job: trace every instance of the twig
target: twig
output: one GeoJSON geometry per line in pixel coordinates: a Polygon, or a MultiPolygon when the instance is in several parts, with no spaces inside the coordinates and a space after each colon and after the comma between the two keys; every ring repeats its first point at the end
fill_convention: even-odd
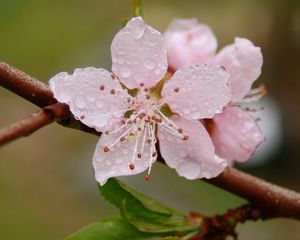
{"type": "Polygon", "coordinates": [[[9,142],[22,136],[27,136],[37,130],[46,125],[52,123],[53,119],[50,114],[47,111],[41,110],[35,113],[34,113],[25,119],[19,122],[11,124],[8,128],[0,129],[0,146],[1,146],[9,142]]]}
{"type": "MultiPolygon", "coordinates": [[[[205,180],[205,181],[237,195],[248,200],[253,204],[259,207],[265,214],[266,218],[283,217],[300,219],[300,194],[267,182],[263,180],[245,173],[233,168],[229,167],[217,177],[213,179],[205,180]]],[[[13,92],[34,103],[39,106],[46,106],[43,104],[51,103],[55,101],[48,87],[27,75],[3,62],[0,62],[0,84],[13,92]],[[21,86],[9,83],[9,81],[20,82],[21,86]]],[[[62,111],[60,116],[54,114],[54,116],[58,116],[58,122],[67,127],[73,127],[80,130],[93,133],[99,135],[94,129],[85,126],[73,118],[66,105],[59,104],[62,111]]]]}
{"type": "Polygon", "coordinates": [[[52,93],[48,85],[36,80],[32,77],[0,60],[0,85],[27,100],[40,107],[44,107],[53,104],[57,102],[53,97],[52,93]]]}

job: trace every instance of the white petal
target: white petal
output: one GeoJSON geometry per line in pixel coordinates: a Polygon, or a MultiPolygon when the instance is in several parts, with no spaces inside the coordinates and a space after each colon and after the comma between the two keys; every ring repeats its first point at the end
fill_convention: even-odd
{"type": "Polygon", "coordinates": [[[88,126],[95,128],[99,131],[102,131],[106,125],[115,119],[118,119],[127,109],[127,102],[128,96],[127,92],[123,90],[119,82],[112,79],[111,73],[103,69],[90,68],[76,69],[75,70],[72,76],[65,72],[57,74],[49,80],[50,87],[54,94],[54,97],[60,102],[68,104],[74,116],[88,126]]]}
{"type": "Polygon", "coordinates": [[[164,77],[168,66],[167,61],[167,55],[162,38],[161,33],[146,24],[141,17],[137,17],[130,20],[125,27],[118,32],[114,38],[111,45],[112,65],[112,70],[128,88],[140,88],[141,84],[145,87],[151,87],[164,77]]]}
{"type": "Polygon", "coordinates": [[[205,178],[213,178],[222,172],[227,165],[226,161],[217,157],[215,153],[213,144],[204,126],[200,122],[192,120],[187,120],[179,116],[173,116],[171,119],[175,124],[183,129],[184,133],[188,135],[189,139],[185,141],[177,137],[160,127],[158,129],[158,135],[161,154],[169,167],[175,168],[178,174],[188,179],[205,178]]]}
{"type": "Polygon", "coordinates": [[[162,91],[163,100],[167,103],[173,112],[175,112],[188,119],[196,119],[209,118],[213,117],[216,113],[220,113],[224,107],[228,104],[231,96],[231,90],[228,81],[228,75],[220,66],[214,65],[203,65],[199,66],[196,65],[192,66],[185,66],[176,71],[171,80],[166,83],[162,91]]]}
{"type": "MultiPolygon", "coordinates": [[[[103,186],[109,178],[113,177],[130,175],[134,175],[142,172],[146,170],[149,166],[150,144],[146,143],[143,150],[142,158],[137,158],[137,155],[135,155],[134,168],[132,171],[129,166],[132,162],[134,152],[135,140],[127,140],[123,142],[120,142],[113,146],[108,152],[104,152],[104,147],[108,146],[114,142],[120,135],[109,135],[103,134],[100,138],[95,151],[93,159],[93,165],[94,167],[96,180],[103,186]]],[[[138,142],[138,150],[140,150],[142,145],[143,137],[141,136],[138,142]]]]}

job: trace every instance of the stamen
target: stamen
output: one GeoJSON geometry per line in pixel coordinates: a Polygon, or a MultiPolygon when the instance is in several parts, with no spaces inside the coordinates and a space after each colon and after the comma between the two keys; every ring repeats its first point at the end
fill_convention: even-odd
{"type": "Polygon", "coordinates": [[[103,150],[105,153],[109,151],[110,149],[108,146],[104,146],[103,150]]]}
{"type": "Polygon", "coordinates": [[[135,167],[133,163],[129,164],[129,166],[130,170],[134,170],[135,167]]]}
{"type": "Polygon", "coordinates": [[[150,180],[150,175],[148,173],[146,176],[145,174],[145,178],[144,176],[145,180],[148,180],[146,181],[150,180]]]}
{"type": "Polygon", "coordinates": [[[267,94],[267,89],[265,85],[262,85],[257,88],[251,89],[241,102],[251,102],[259,100],[259,99],[267,94]]]}
{"type": "Polygon", "coordinates": [[[158,109],[155,110],[163,117],[164,121],[165,120],[172,126],[176,127],[178,129],[180,128],[173,122],[168,118],[158,109]]]}
{"type": "Polygon", "coordinates": [[[110,145],[109,147],[111,148],[121,140],[121,138],[125,137],[133,128],[135,126],[132,126],[130,127],[122,134],[111,144],[110,145]]]}

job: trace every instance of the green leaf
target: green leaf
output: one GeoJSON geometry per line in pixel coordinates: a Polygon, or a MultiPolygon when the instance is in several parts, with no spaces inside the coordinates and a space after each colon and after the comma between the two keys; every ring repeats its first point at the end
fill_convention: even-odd
{"type": "Polygon", "coordinates": [[[123,219],[119,217],[114,217],[116,218],[112,218],[88,225],[82,229],[68,237],[66,240],[122,240],[140,240],[150,238],[152,238],[159,235],[158,234],[148,233],[143,232],[139,231],[123,219]]]}
{"type": "Polygon", "coordinates": [[[140,202],[145,208],[151,211],[163,214],[170,216],[172,215],[179,216],[184,216],[184,214],[177,211],[162,204],[143,194],[138,192],[131,188],[126,185],[119,180],[112,178],[107,181],[107,183],[103,186],[98,185],[99,189],[102,194],[106,199],[108,201],[120,209],[122,204],[123,199],[130,199],[130,200],[135,202],[136,201],[140,202]]]}
{"type": "Polygon", "coordinates": [[[162,238],[162,240],[182,240],[182,238],[172,236],[169,236],[162,238]]]}
{"type": "Polygon", "coordinates": [[[120,209],[122,216],[130,223],[139,230],[145,232],[162,233],[185,232],[195,230],[201,224],[193,225],[188,224],[184,217],[184,215],[170,208],[165,206],[150,198],[142,194],[137,192],[120,181],[115,179],[110,179],[104,186],[99,188],[104,197],[110,202],[120,209]]]}
{"type": "Polygon", "coordinates": [[[124,199],[122,204],[121,213],[124,218],[138,229],[145,232],[162,233],[184,232],[189,231],[195,230],[200,225],[194,226],[187,224],[184,217],[172,216],[167,217],[157,216],[153,215],[152,213],[138,207],[138,205],[132,206],[127,203],[126,199],[124,199]]]}

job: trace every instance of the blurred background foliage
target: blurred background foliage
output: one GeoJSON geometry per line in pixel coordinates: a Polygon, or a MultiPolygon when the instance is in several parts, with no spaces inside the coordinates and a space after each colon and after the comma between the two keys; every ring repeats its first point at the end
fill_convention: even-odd
{"type": "MultiPolygon", "coordinates": [[[[232,42],[235,36],[247,37],[262,48],[264,56],[263,73],[259,81],[267,84],[270,93],[261,104],[267,109],[262,113],[261,124],[267,134],[268,140],[249,163],[241,168],[246,171],[274,182],[300,191],[300,152],[299,148],[300,138],[299,110],[300,96],[300,3],[296,0],[200,0],[145,0],[145,18],[148,23],[162,32],[175,17],[189,18],[194,17],[212,26],[221,47],[232,42]]],[[[46,240],[61,239],[84,225],[118,212],[99,196],[93,174],[91,161],[97,137],[51,124],[27,138],[20,139],[1,148],[0,153],[0,239],[46,240]]],[[[0,58],[42,81],[47,82],[50,77],[61,71],[72,72],[74,68],[92,66],[110,68],[110,44],[114,35],[121,27],[121,19],[131,17],[130,0],[97,0],[75,1],[0,0],[0,58]]],[[[136,188],[172,206],[184,211],[197,210],[207,214],[221,213],[245,201],[200,181],[188,181],[178,177],[175,172],[157,163],[154,167],[151,181],[145,182],[141,176],[126,178],[127,182],[136,188]]],[[[296,221],[279,219],[265,222],[249,223],[239,226],[240,239],[300,239],[300,223],[296,221]]],[[[4,89],[0,88],[1,128],[36,111],[36,107],[4,89]]]]}

